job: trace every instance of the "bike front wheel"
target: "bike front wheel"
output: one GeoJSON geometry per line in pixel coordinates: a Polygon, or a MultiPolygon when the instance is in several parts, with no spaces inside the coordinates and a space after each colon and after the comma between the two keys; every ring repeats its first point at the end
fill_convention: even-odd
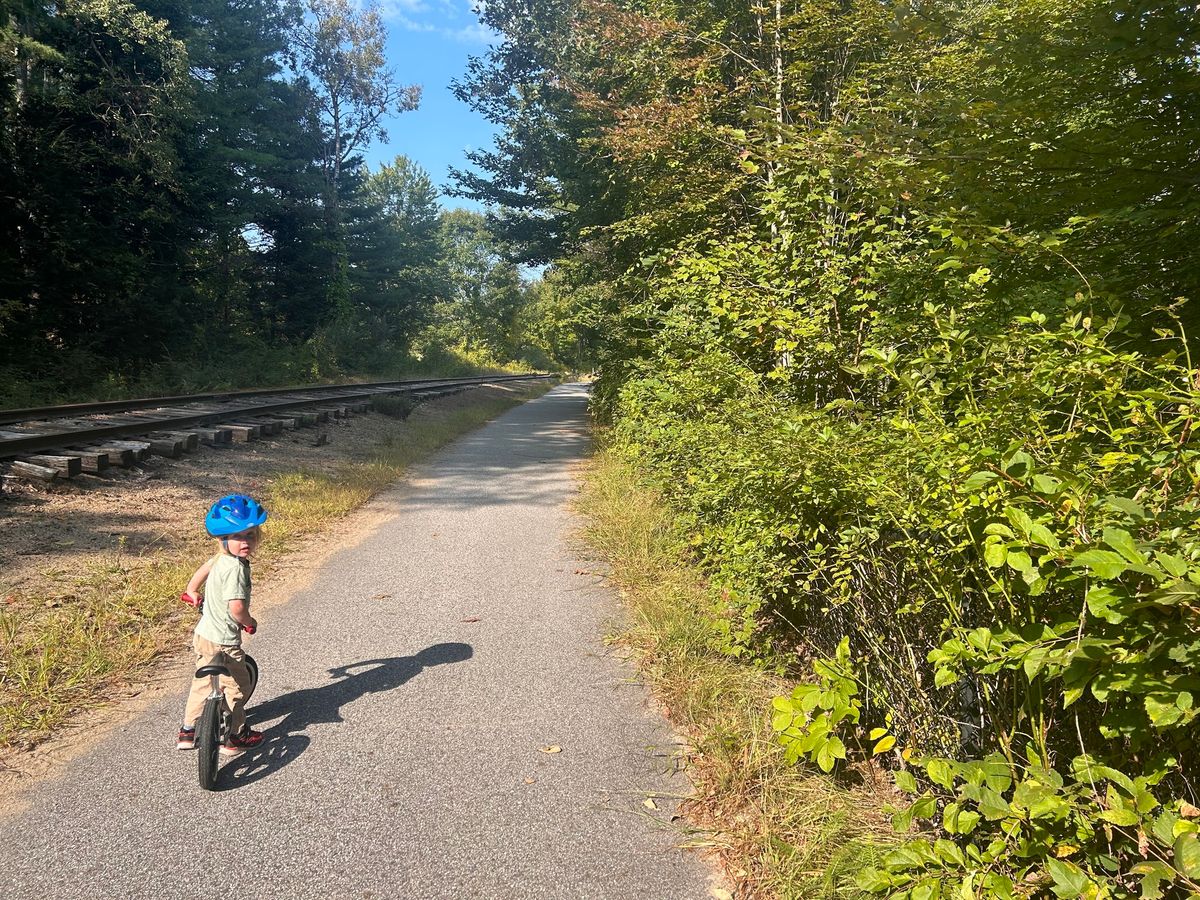
{"type": "Polygon", "coordinates": [[[221,728],[224,703],[222,697],[209,697],[196,726],[196,746],[199,762],[199,784],[205,790],[215,790],[219,766],[219,751],[221,740],[221,728]]]}

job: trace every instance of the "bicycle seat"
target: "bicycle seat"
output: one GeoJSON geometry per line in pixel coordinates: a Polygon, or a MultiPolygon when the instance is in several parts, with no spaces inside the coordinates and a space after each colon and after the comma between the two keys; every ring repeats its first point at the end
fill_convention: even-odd
{"type": "Polygon", "coordinates": [[[226,666],[221,664],[216,664],[210,663],[196,670],[195,675],[196,678],[203,678],[215,675],[230,676],[230,672],[226,666]]]}

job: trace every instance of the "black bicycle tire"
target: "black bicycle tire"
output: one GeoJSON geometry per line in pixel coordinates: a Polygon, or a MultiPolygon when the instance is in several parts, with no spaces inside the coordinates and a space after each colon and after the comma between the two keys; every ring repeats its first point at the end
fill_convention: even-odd
{"type": "Polygon", "coordinates": [[[244,697],[243,704],[248,703],[256,688],[259,678],[259,668],[257,663],[251,655],[245,654],[245,663],[250,675],[250,686],[244,697]]]}
{"type": "Polygon", "coordinates": [[[220,734],[222,698],[212,697],[207,700],[197,724],[196,737],[196,747],[199,758],[199,782],[202,789],[211,791],[215,789],[219,767],[219,753],[221,738],[220,734]]]}

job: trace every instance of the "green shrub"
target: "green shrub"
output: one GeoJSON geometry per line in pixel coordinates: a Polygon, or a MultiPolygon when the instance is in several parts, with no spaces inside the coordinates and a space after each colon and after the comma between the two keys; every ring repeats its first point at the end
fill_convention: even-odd
{"type": "Polygon", "coordinates": [[[914,838],[866,876],[865,885],[901,896],[1016,896],[1047,891],[1069,896],[1185,896],[1200,877],[1199,811],[1187,777],[1200,761],[1195,746],[1200,650],[1200,453],[1190,440],[1199,397],[1183,338],[1164,333],[1155,354],[1139,350],[1121,318],[1101,322],[1073,312],[1054,324],[1038,313],[1013,319],[1004,331],[973,330],[945,310],[930,305],[923,316],[925,338],[907,353],[868,350],[854,372],[861,401],[802,403],[770,390],[718,350],[671,360],[623,383],[613,407],[620,445],[653,473],[677,508],[726,603],[719,622],[726,652],[784,667],[796,648],[830,671],[845,636],[861,693],[838,698],[832,687],[777,703],[777,725],[788,745],[827,768],[851,746],[875,747],[901,769],[898,782],[916,795],[896,824],[942,832],[914,838]]]}

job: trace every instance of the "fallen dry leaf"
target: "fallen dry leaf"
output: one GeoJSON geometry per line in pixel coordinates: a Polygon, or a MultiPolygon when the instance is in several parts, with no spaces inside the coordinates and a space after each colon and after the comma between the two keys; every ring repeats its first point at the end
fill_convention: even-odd
{"type": "Polygon", "coordinates": [[[649,809],[655,810],[659,809],[653,798],[648,797],[643,801],[643,805],[649,809]]]}
{"type": "Polygon", "coordinates": [[[547,754],[556,754],[562,752],[562,748],[557,745],[552,745],[540,748],[539,747],[539,751],[547,754]]]}
{"type": "Polygon", "coordinates": [[[465,623],[476,623],[481,621],[481,618],[477,616],[471,616],[462,619],[461,621],[465,623]]]}
{"type": "Polygon", "coordinates": [[[387,593],[380,593],[372,595],[371,599],[377,600],[386,599],[391,599],[394,595],[387,593]]]}
{"type": "Polygon", "coordinates": [[[523,780],[526,785],[530,785],[536,783],[536,778],[528,777],[523,780]]]}

